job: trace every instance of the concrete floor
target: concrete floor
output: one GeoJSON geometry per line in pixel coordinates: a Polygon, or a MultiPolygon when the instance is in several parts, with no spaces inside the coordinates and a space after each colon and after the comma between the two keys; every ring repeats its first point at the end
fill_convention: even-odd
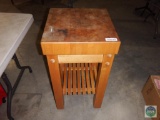
{"type": "MultiPolygon", "coordinates": [[[[152,19],[150,19],[145,23],[143,22],[143,18],[135,14],[134,9],[136,7],[142,6],[145,2],[142,0],[94,0],[77,0],[73,7],[88,8],[107,8],[109,12],[122,43],[119,53],[115,58],[109,79],[109,83],[105,94],[102,106],[100,109],[93,109],[93,95],[84,95],[65,96],[65,110],[57,110],[55,104],[50,82],[45,62],[44,61],[44,57],[41,52],[40,45],[40,41],[48,11],[52,7],[66,7],[58,1],[54,0],[45,0],[45,5],[41,5],[40,0],[36,0],[31,2],[28,2],[14,6],[11,4],[10,0],[0,0],[0,12],[32,13],[33,14],[35,21],[18,49],[16,53],[22,65],[30,65],[33,70],[32,74],[26,71],[13,98],[12,105],[12,112],[15,120],[144,120],[144,106],[145,104],[141,92],[144,84],[149,76],[152,75],[160,74],[160,37],[153,39],[154,27],[154,23],[152,19]]],[[[13,84],[19,71],[18,71],[13,61],[11,61],[6,70],[6,72],[11,80],[13,84]]],[[[0,106],[0,120],[7,120],[6,113],[6,103],[0,106]]]]}

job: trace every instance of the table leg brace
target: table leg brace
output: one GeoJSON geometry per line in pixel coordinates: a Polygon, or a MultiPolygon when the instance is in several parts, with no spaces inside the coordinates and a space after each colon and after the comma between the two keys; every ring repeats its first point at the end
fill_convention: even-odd
{"type": "Polygon", "coordinates": [[[6,85],[7,87],[8,92],[7,95],[7,115],[9,120],[14,120],[11,114],[11,104],[12,98],[20,81],[25,70],[25,69],[29,69],[29,72],[32,73],[32,70],[30,66],[21,66],[18,60],[16,55],[13,56],[13,60],[14,60],[17,67],[18,68],[21,70],[17,78],[16,83],[15,81],[13,88],[6,74],[4,72],[1,77],[6,85]]]}

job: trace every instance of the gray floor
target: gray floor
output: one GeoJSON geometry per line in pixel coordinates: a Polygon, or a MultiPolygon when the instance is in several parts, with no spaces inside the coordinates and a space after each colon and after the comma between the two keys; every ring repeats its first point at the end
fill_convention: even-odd
{"type": "MultiPolygon", "coordinates": [[[[141,90],[149,75],[160,74],[160,37],[153,39],[154,27],[154,23],[152,19],[149,19],[145,24],[142,17],[140,17],[134,13],[134,8],[144,4],[143,0],[95,0],[77,0],[73,7],[88,8],[107,8],[109,12],[122,43],[119,53],[115,58],[109,79],[109,83],[105,94],[102,106],[100,109],[93,109],[93,95],[76,96],[65,96],[65,110],[57,110],[55,104],[54,99],[46,66],[43,56],[40,49],[40,41],[48,11],[52,7],[66,7],[58,1],[54,0],[45,0],[45,5],[41,5],[40,0],[19,4],[20,0],[15,0],[19,3],[15,6],[11,4],[10,0],[0,0],[0,12],[32,13],[35,20],[33,24],[17,51],[17,55],[22,65],[30,65],[33,70],[32,74],[26,71],[18,88],[13,98],[12,112],[15,120],[144,120],[144,106],[145,104],[141,92],[141,90]]],[[[17,69],[13,61],[11,61],[6,70],[6,71],[13,84],[19,71],[17,69]]],[[[0,120],[7,120],[6,113],[6,103],[0,106],[0,120]]],[[[2,79],[1,81],[3,85],[2,79]]]]}

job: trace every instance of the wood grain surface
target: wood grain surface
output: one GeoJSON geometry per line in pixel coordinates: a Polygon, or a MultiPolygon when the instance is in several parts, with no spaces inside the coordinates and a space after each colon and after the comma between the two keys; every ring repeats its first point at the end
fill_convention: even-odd
{"type": "Polygon", "coordinates": [[[73,8],[75,9],[67,8],[53,8],[51,9],[50,9],[48,17],[44,31],[41,42],[43,54],[47,55],[52,54],[100,54],[113,53],[117,54],[119,49],[120,43],[120,41],[110,17],[108,11],[105,9],[91,9],[73,8]],[[117,42],[110,42],[105,40],[105,38],[117,38],[117,42]]]}

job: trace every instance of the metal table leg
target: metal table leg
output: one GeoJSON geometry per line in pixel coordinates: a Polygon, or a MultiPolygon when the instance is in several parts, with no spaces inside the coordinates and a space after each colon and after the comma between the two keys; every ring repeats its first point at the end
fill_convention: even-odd
{"type": "Polygon", "coordinates": [[[11,103],[13,94],[12,93],[12,86],[6,74],[4,72],[2,75],[2,79],[3,79],[7,87],[8,92],[7,95],[7,115],[9,120],[14,120],[11,114],[11,103]]]}
{"type": "Polygon", "coordinates": [[[141,17],[144,13],[146,9],[147,10],[151,12],[151,11],[148,6],[149,6],[149,4],[150,0],[148,1],[147,1],[146,5],[142,7],[136,8],[135,7],[135,11],[142,10],[143,10],[141,14],[141,17]]]}
{"type": "Polygon", "coordinates": [[[7,115],[9,120],[14,120],[13,116],[12,118],[11,110],[11,106],[12,98],[20,81],[25,70],[26,69],[28,69],[31,74],[32,72],[32,70],[30,66],[21,66],[18,60],[16,55],[13,56],[13,60],[14,60],[17,67],[18,68],[21,70],[17,78],[16,83],[15,81],[13,88],[6,74],[4,73],[6,72],[3,73],[1,77],[6,85],[7,87],[8,92],[7,95],[7,115]]]}

